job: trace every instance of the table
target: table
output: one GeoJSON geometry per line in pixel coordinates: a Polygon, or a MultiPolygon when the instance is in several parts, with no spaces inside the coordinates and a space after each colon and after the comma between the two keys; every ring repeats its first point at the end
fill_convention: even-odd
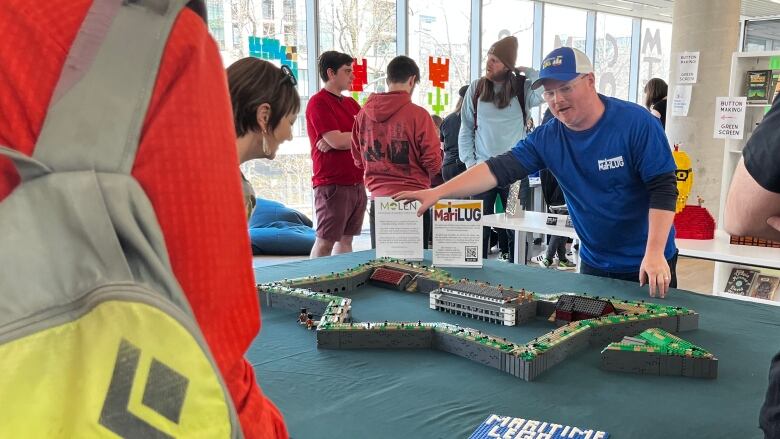
{"type": "MultiPolygon", "coordinates": [[[[317,350],[315,334],[296,324],[297,311],[263,308],[261,333],[246,352],[265,394],[281,408],[293,438],[341,437],[346,438],[465,438],[491,413],[536,419],[605,430],[617,438],[725,437],[762,438],[756,419],[766,391],[768,367],[772,354],[780,349],[777,332],[780,308],[672,290],[665,302],[697,310],[701,315],[699,330],[683,333],[682,337],[711,351],[720,359],[718,380],[703,380],[674,377],[657,377],[601,371],[599,349],[593,347],[559,364],[530,383],[454,355],[428,350],[317,350]]],[[[404,320],[445,321],[471,327],[521,343],[551,330],[549,323],[539,320],[522,327],[505,327],[430,310],[428,296],[371,288],[352,293],[354,319],[362,321],[404,320]]],[[[455,277],[489,280],[542,293],[572,291],[634,299],[648,299],[646,289],[627,282],[489,261],[480,269],[448,269],[455,277]]],[[[368,251],[266,267],[256,270],[256,279],[261,282],[344,270],[373,258],[373,251],[368,251]]]]}
{"type": "Polygon", "coordinates": [[[747,265],[765,268],[780,269],[780,248],[770,248],[730,244],[730,236],[721,230],[717,230],[714,239],[708,240],[676,239],[675,242],[680,255],[713,261],[747,265]]]}
{"type": "Polygon", "coordinates": [[[568,216],[548,213],[528,211],[524,211],[522,216],[516,217],[511,217],[504,214],[483,215],[481,222],[483,226],[489,227],[493,227],[515,231],[514,248],[515,262],[519,264],[525,264],[527,259],[527,244],[526,233],[537,233],[562,236],[574,239],[578,239],[577,235],[573,227],[566,227],[565,224],[568,216]],[[555,226],[547,224],[548,218],[555,218],[557,222],[555,226]]]}

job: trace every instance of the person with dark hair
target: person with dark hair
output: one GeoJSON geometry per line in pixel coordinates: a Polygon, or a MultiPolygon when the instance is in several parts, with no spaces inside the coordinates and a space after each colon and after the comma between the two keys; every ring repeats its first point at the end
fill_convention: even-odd
{"type": "MultiPolygon", "coordinates": [[[[461,113],[461,124],[458,143],[460,160],[469,168],[508,151],[519,141],[526,137],[526,122],[528,110],[542,102],[541,96],[530,89],[531,82],[536,79],[537,72],[527,67],[515,67],[518,48],[517,37],[508,36],[493,44],[488,52],[485,75],[471,83],[466,93],[464,105],[465,109],[461,113]]],[[[471,198],[482,200],[485,215],[493,214],[496,197],[500,198],[502,205],[506,207],[509,189],[509,185],[493,188],[471,198]]],[[[513,232],[498,228],[499,237],[500,259],[513,261],[513,232]]],[[[483,258],[488,258],[490,229],[485,227],[483,233],[483,258]]]]}
{"type": "MultiPolygon", "coordinates": [[[[253,366],[243,357],[260,329],[261,314],[254,279],[241,191],[235,134],[224,70],[216,42],[209,34],[205,19],[187,7],[177,15],[160,57],[160,70],[148,76],[149,106],[141,110],[141,134],[130,174],[151,203],[165,246],[166,260],[193,313],[231,397],[244,438],[288,438],[282,416],[273,403],[262,394],[253,366]]],[[[52,96],[65,66],[82,22],[99,3],[88,0],[52,0],[44,2],[5,0],[0,8],[0,29],[14,29],[18,38],[0,39],[1,76],[0,87],[0,143],[29,156],[35,154],[52,96]]],[[[21,180],[9,161],[1,159],[0,168],[0,202],[6,202],[21,180]]],[[[92,402],[99,409],[103,401],[93,401],[85,392],[60,409],[71,420],[75,412],[85,412],[83,403],[92,402]]],[[[98,416],[81,432],[47,418],[44,422],[80,437],[98,435],[98,416]]],[[[119,425],[141,425],[148,436],[156,431],[139,415],[124,411],[129,417],[113,416],[133,422],[119,425]]],[[[267,128],[284,122],[274,122],[273,115],[284,118],[295,106],[280,111],[278,100],[273,100],[267,128]]],[[[183,420],[192,401],[190,389],[201,380],[190,375],[187,396],[181,413],[183,420]]],[[[75,388],[88,384],[81,376],[64,377],[75,388]]],[[[147,359],[165,365],[166,357],[142,351],[147,359]]],[[[295,101],[294,90],[279,83],[280,93],[289,93],[289,101],[295,101]]],[[[187,350],[183,347],[159,353],[179,357],[187,350]]],[[[127,43],[133,41],[135,29],[128,29],[127,43]]],[[[105,358],[113,363],[113,353],[105,352],[105,358]]],[[[20,431],[16,437],[33,437],[20,431]]],[[[111,337],[108,331],[95,337],[111,337]]],[[[123,2],[109,2],[119,8],[123,2]]],[[[104,152],[96,145],[96,155],[104,152]]],[[[113,435],[104,428],[102,435],[113,435]]],[[[133,3],[129,7],[147,7],[133,3]]]]}
{"type": "MultiPolygon", "coordinates": [[[[727,198],[724,214],[725,229],[728,233],[739,236],[751,236],[771,240],[780,241],[780,98],[776,100],[748,141],[743,152],[743,158],[738,164],[733,176],[727,198]]],[[[766,438],[780,438],[780,352],[771,361],[769,371],[769,382],[764,402],[759,415],[759,424],[766,438]]]]}
{"type": "Polygon", "coordinates": [[[353,98],[341,94],[349,89],[354,77],[352,70],[352,56],[336,51],[326,51],[320,55],[318,62],[319,74],[325,86],[309,99],[306,111],[307,131],[310,140],[313,169],[312,183],[314,188],[315,213],[317,220],[317,231],[315,243],[310,254],[311,258],[351,252],[353,237],[361,234],[367,199],[361,170],[354,166],[350,150],[352,130],[355,117],[360,110],[359,105],[353,98]]]}
{"type": "Polygon", "coordinates": [[[445,182],[466,170],[466,167],[459,158],[458,141],[461,123],[461,110],[463,105],[464,97],[468,89],[468,85],[464,85],[459,90],[459,98],[455,107],[454,111],[444,118],[440,128],[440,139],[444,145],[444,157],[442,167],[442,176],[445,182]]]}
{"type": "MultiPolygon", "coordinates": [[[[388,93],[373,93],[356,118],[352,136],[352,155],[356,166],[364,171],[365,183],[371,194],[370,208],[369,212],[372,248],[376,248],[374,220],[374,197],[391,196],[399,191],[431,188],[431,180],[441,169],[441,148],[436,128],[431,117],[425,108],[412,103],[411,96],[416,85],[420,80],[420,70],[413,60],[405,56],[397,56],[387,65],[387,77],[388,93]]],[[[431,225],[430,210],[424,213],[424,247],[429,248],[431,225]]]]}
{"type": "MultiPolygon", "coordinates": [[[[292,128],[300,109],[300,98],[296,88],[297,80],[286,66],[279,68],[267,61],[252,56],[236,61],[227,68],[228,85],[231,98],[239,164],[255,159],[266,159],[273,160],[281,143],[292,140],[292,128]]],[[[242,173],[242,178],[247,216],[250,216],[256,202],[253,189],[242,173]]]]}
{"type": "Polygon", "coordinates": [[[584,274],[649,284],[649,296],[663,298],[670,287],[676,287],[676,250],[673,224],[677,194],[675,164],[667,138],[662,128],[644,108],[633,103],[601,95],[596,90],[597,83],[592,64],[583,52],[568,46],[552,50],[542,61],[539,79],[531,86],[544,88],[543,96],[555,118],[540,126],[508,152],[477,165],[437,188],[396,194],[395,201],[420,200],[419,216],[440,198],[462,197],[486,191],[493,187],[509,184],[546,167],[557,177],[564,194],[574,227],[581,241],[579,266],[584,274]]]}
{"type": "Polygon", "coordinates": [[[665,128],[666,116],[666,109],[668,89],[667,83],[663,80],[659,78],[651,78],[646,84],[644,88],[644,105],[652,114],[660,120],[663,127],[665,128]]]}

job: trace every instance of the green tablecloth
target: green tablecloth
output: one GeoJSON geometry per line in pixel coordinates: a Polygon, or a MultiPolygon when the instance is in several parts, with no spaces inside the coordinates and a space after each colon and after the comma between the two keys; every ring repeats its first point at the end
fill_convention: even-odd
{"type": "MultiPolygon", "coordinates": [[[[719,360],[719,377],[715,380],[649,376],[601,371],[599,349],[593,347],[562,362],[530,383],[499,371],[447,353],[424,350],[317,350],[315,333],[296,324],[297,311],[262,308],[262,331],[247,353],[264,393],[283,411],[292,438],[465,438],[491,413],[605,430],[615,438],[762,438],[757,419],[766,389],[770,357],[780,349],[780,308],[673,290],[664,302],[693,309],[700,313],[700,329],[680,334],[684,338],[714,353],[719,360]]],[[[552,325],[542,320],[520,327],[500,326],[430,310],[428,296],[367,287],[349,295],[353,300],[353,318],[357,321],[445,321],[482,330],[522,344],[552,329],[552,325]]],[[[487,261],[483,269],[446,269],[456,276],[521,287],[540,293],[573,292],[632,299],[648,299],[646,290],[635,284],[558,271],[487,261]]],[[[256,269],[256,279],[260,282],[340,271],[372,258],[373,250],[256,269]]]]}

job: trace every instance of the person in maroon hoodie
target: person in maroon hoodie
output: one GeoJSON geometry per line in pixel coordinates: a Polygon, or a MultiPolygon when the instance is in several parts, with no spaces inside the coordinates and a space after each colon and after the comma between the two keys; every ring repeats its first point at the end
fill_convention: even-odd
{"type": "MultiPolygon", "coordinates": [[[[364,171],[364,182],[371,194],[369,217],[370,221],[372,249],[375,247],[374,212],[374,197],[392,196],[400,191],[427,189],[431,187],[431,180],[441,169],[442,160],[440,142],[437,130],[427,110],[411,102],[411,94],[420,80],[420,70],[414,60],[405,56],[397,56],[387,66],[388,93],[373,93],[356,117],[352,132],[352,153],[356,166],[364,171]]],[[[430,238],[429,234],[431,218],[429,210],[424,216],[424,241],[426,249],[430,238]]]]}

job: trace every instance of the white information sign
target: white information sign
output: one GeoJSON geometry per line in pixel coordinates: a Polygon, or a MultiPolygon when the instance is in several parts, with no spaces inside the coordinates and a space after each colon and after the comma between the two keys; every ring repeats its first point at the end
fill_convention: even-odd
{"type": "Polygon", "coordinates": [[[677,68],[677,84],[693,84],[697,82],[697,77],[699,61],[699,52],[682,52],[677,55],[678,70],[677,68]]]}
{"type": "Polygon", "coordinates": [[[674,94],[672,102],[672,116],[687,116],[690,104],[692,89],[692,85],[677,85],[674,89],[674,94]]]}
{"type": "Polygon", "coordinates": [[[716,110],[714,124],[714,138],[729,139],[742,139],[744,135],[744,126],[746,110],[746,97],[716,97],[716,110]]]}
{"type": "Polygon", "coordinates": [[[482,267],[482,227],[481,222],[483,207],[481,200],[441,200],[434,205],[433,214],[433,265],[440,267],[482,267]]]}
{"type": "Polygon", "coordinates": [[[423,218],[416,215],[420,204],[416,201],[408,203],[395,201],[389,197],[376,197],[374,201],[375,211],[375,222],[376,258],[384,257],[418,261],[423,259],[423,218]]]}

